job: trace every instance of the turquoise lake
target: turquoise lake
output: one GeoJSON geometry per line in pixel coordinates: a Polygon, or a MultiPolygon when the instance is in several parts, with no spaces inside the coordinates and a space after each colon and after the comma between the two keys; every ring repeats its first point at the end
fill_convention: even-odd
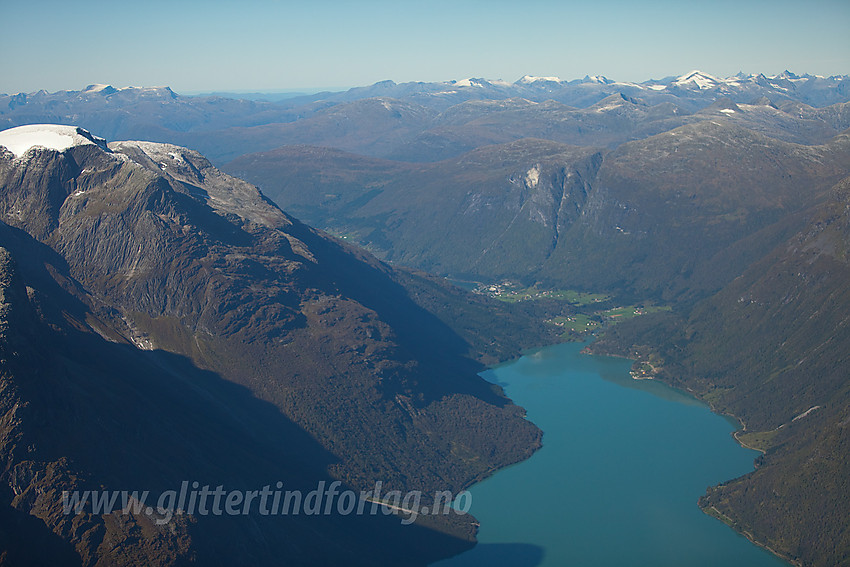
{"type": "Polygon", "coordinates": [[[544,431],[543,448],[523,462],[505,469],[473,487],[471,512],[480,521],[479,544],[471,551],[433,565],[437,567],[500,566],[511,567],[556,567],[577,566],[776,567],[788,565],[698,509],[697,500],[709,486],[751,472],[757,452],[743,448],[731,437],[735,424],[683,393],[651,380],[635,381],[629,376],[630,360],[579,354],[584,345],[572,343],[543,348],[483,374],[487,380],[500,384],[515,402],[527,409],[529,419],[544,431]]]}

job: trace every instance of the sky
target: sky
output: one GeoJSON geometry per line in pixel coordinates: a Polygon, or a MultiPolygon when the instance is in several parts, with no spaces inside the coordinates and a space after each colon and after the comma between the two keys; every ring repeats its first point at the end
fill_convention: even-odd
{"type": "Polygon", "coordinates": [[[640,81],[685,73],[695,68],[722,78],[740,72],[774,75],[784,70],[824,75],[850,74],[850,0],[631,1],[627,0],[567,1],[538,0],[508,1],[499,0],[361,1],[318,0],[302,1],[246,0],[237,3],[214,0],[78,1],[2,0],[3,32],[0,37],[0,93],[77,90],[98,82],[115,86],[171,86],[176,92],[317,90],[369,85],[378,81],[442,81],[475,77],[514,81],[526,74],[574,79],[599,74],[620,81],[640,81]]]}

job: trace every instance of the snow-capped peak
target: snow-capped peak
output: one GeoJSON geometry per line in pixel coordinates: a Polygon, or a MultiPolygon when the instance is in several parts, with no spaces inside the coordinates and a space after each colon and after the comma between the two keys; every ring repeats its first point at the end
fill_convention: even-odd
{"type": "Polygon", "coordinates": [[[532,84],[538,82],[553,82],[560,83],[561,79],[556,76],[542,77],[527,75],[525,75],[516,82],[523,84],[532,84]]]}
{"type": "Polygon", "coordinates": [[[73,126],[48,124],[36,124],[16,127],[0,132],[0,145],[4,146],[17,157],[21,157],[30,149],[34,147],[42,147],[62,152],[74,146],[89,145],[96,145],[105,151],[109,151],[106,146],[106,141],[102,138],[93,135],[85,129],[73,126]]]}
{"type": "Polygon", "coordinates": [[[119,90],[110,85],[106,84],[93,84],[88,86],[82,91],[85,93],[100,93],[111,94],[119,90]]]}
{"type": "Polygon", "coordinates": [[[486,79],[478,78],[466,78],[468,79],[457,80],[450,83],[454,86],[461,87],[482,87],[489,83],[486,79]]]}
{"type": "Polygon", "coordinates": [[[695,86],[700,89],[708,89],[716,87],[719,84],[723,82],[721,79],[700,71],[694,70],[678,78],[671,84],[682,87],[695,86]]]}
{"type": "Polygon", "coordinates": [[[793,73],[786,69],[786,70],[781,73],[774,78],[780,79],[793,80],[799,79],[802,78],[793,73]]]}

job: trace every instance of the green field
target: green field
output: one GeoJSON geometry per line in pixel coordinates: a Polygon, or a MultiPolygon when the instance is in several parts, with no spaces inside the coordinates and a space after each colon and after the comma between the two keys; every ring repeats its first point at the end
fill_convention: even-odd
{"type": "Polygon", "coordinates": [[[551,300],[566,303],[575,308],[575,313],[560,314],[545,321],[563,329],[561,337],[566,340],[581,338],[606,326],[642,315],[662,311],[669,311],[671,307],[646,304],[629,305],[605,309],[593,309],[594,305],[609,306],[613,297],[605,294],[583,292],[567,289],[541,289],[536,286],[527,287],[509,280],[497,283],[477,283],[473,291],[490,296],[506,303],[518,303],[528,301],[536,301],[551,300]]]}
{"type": "Polygon", "coordinates": [[[778,429],[760,432],[742,433],[736,434],[736,439],[744,445],[751,448],[762,451],[767,451],[773,444],[773,439],[778,433],[778,429]]]}
{"type": "Polygon", "coordinates": [[[559,316],[549,320],[547,322],[557,326],[563,328],[562,338],[570,338],[576,334],[583,335],[592,332],[601,326],[599,322],[588,315],[579,313],[571,316],[559,316]]]}
{"type": "Polygon", "coordinates": [[[526,287],[509,282],[504,282],[496,284],[480,284],[476,291],[490,295],[505,302],[514,303],[523,301],[548,299],[566,302],[578,306],[584,306],[607,301],[611,298],[605,294],[588,293],[571,290],[558,289],[554,290],[541,290],[534,286],[526,287]]]}
{"type": "MultiPolygon", "coordinates": [[[[626,320],[646,314],[670,310],[670,306],[634,305],[620,307],[587,313],[576,313],[554,317],[546,321],[563,329],[561,336],[565,340],[581,338],[606,326],[613,325],[626,320]]],[[[587,296],[606,297],[596,294],[582,294],[587,296]]],[[[646,374],[651,376],[652,372],[651,367],[647,369],[646,374]]],[[[583,307],[589,304],[584,302],[583,307]]]]}
{"type": "Polygon", "coordinates": [[[629,305],[631,306],[618,307],[600,312],[601,315],[612,320],[621,320],[630,319],[641,315],[658,312],[671,310],[670,306],[636,305],[629,305]]]}

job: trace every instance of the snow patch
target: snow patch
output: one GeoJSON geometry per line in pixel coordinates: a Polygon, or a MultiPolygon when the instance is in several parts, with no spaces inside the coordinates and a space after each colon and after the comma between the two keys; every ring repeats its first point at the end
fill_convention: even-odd
{"type": "Polygon", "coordinates": [[[736,112],[735,110],[731,109],[721,109],[720,112],[727,114],[735,114],[736,112]]]}
{"type": "Polygon", "coordinates": [[[84,145],[96,145],[105,151],[109,151],[106,147],[106,140],[93,135],[86,130],[75,126],[44,124],[36,124],[16,127],[0,132],[0,145],[4,146],[18,158],[22,156],[33,147],[41,147],[62,152],[72,147],[84,145]]]}
{"type": "Polygon", "coordinates": [[[114,89],[111,85],[105,84],[93,84],[86,87],[83,92],[92,93],[101,92],[105,90],[110,90],[114,91],[118,89],[114,89]]]}
{"type": "Polygon", "coordinates": [[[602,113],[610,110],[619,109],[623,108],[623,101],[622,100],[618,101],[614,101],[602,106],[595,109],[595,112],[602,113]]]}
{"type": "Polygon", "coordinates": [[[538,82],[553,82],[560,83],[561,79],[555,76],[545,77],[541,77],[528,75],[524,75],[518,82],[524,84],[532,84],[538,82]]]}

